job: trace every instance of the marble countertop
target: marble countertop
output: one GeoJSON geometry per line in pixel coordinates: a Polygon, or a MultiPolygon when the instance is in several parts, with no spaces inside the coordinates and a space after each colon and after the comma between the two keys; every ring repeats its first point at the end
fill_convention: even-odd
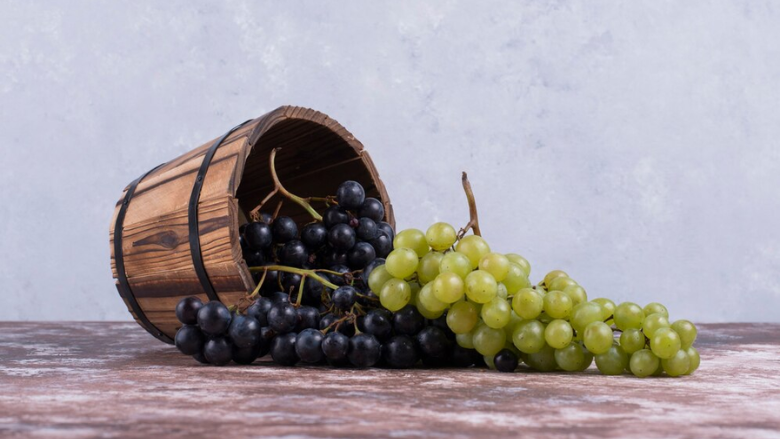
{"type": "Polygon", "coordinates": [[[261,360],[253,366],[219,368],[201,365],[152,338],[134,323],[94,322],[0,322],[0,437],[186,437],[207,436],[338,437],[508,437],[583,438],[640,437],[647,438],[780,437],[780,324],[702,324],[696,345],[702,356],[701,368],[691,377],[640,379],[629,376],[609,377],[599,375],[594,366],[584,373],[540,373],[524,370],[509,375],[480,369],[351,370],[314,367],[281,368],[261,360]]]}

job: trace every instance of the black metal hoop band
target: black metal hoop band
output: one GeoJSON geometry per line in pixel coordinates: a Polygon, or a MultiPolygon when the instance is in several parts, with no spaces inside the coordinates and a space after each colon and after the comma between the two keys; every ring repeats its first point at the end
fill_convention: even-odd
{"type": "Polygon", "coordinates": [[[114,231],[114,253],[118,282],[117,287],[121,296],[128,302],[132,310],[142,327],[159,340],[172,345],[175,341],[165,334],[150,322],[138,303],[130,287],[125,269],[124,260],[124,256],[122,248],[123,240],[123,224],[128,207],[138,185],[144,178],[164,165],[164,163],[149,171],[131,183],[128,188],[117,216],[114,231]]]}
{"type": "Polygon", "coordinates": [[[251,119],[234,127],[221,137],[209,148],[205,154],[201,165],[196,176],[189,203],[188,210],[189,240],[193,265],[204,292],[211,301],[215,300],[219,302],[219,298],[212,284],[205,268],[201,251],[201,247],[199,230],[198,211],[200,196],[205,177],[211,162],[218,148],[232,133],[253,120],[251,119]]]}

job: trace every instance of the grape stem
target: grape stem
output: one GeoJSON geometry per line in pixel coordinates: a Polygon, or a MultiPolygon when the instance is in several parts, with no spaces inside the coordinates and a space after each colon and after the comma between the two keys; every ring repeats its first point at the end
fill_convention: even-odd
{"type": "Polygon", "coordinates": [[[269,163],[271,175],[274,183],[274,188],[261,202],[261,203],[250,212],[250,217],[256,221],[259,217],[259,212],[265,203],[278,193],[286,197],[304,208],[315,220],[320,221],[322,220],[322,216],[313,208],[309,202],[313,198],[303,198],[293,194],[286,189],[280,181],[275,166],[275,159],[277,152],[282,148],[274,148],[271,152],[269,158],[269,163]]]}
{"type": "Polygon", "coordinates": [[[268,266],[251,267],[249,268],[250,272],[259,272],[261,271],[266,272],[270,270],[294,273],[314,279],[320,282],[324,285],[332,289],[338,289],[338,286],[318,275],[316,271],[312,270],[297,268],[279,265],[266,265],[268,266]]]}
{"type": "Polygon", "coordinates": [[[462,172],[462,185],[468,201],[470,218],[469,222],[458,232],[458,239],[461,239],[470,229],[473,231],[474,235],[481,236],[478,218],[477,208],[475,198],[466,172],[462,172]]]}

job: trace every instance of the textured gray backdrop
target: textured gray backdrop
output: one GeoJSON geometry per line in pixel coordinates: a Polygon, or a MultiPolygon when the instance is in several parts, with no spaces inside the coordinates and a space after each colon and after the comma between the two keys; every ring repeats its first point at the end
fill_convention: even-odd
{"type": "Polygon", "coordinates": [[[514,1],[490,2],[181,2],[5,1],[0,2],[0,242],[0,319],[129,319],[113,285],[109,268],[108,223],[122,188],[141,173],[221,134],[235,124],[285,104],[309,106],[333,116],[355,134],[371,152],[393,198],[400,227],[424,227],[437,219],[463,225],[468,214],[459,179],[462,169],[470,173],[479,204],[484,234],[498,251],[517,251],[532,260],[534,280],[550,269],[563,268],[584,285],[592,298],[601,296],[644,303],[656,299],[666,303],[674,316],[703,321],[780,321],[780,13],[777,2],[707,1],[670,2],[514,1]]]}

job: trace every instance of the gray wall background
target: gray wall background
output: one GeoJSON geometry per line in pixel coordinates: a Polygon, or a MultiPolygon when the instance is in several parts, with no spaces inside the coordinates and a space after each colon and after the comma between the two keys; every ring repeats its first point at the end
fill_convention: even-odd
{"type": "Polygon", "coordinates": [[[114,204],[126,184],[147,170],[223,133],[235,124],[285,104],[309,106],[331,115],[354,133],[371,152],[393,198],[400,227],[424,227],[440,219],[462,226],[467,220],[467,208],[460,184],[460,172],[467,169],[476,193],[485,237],[501,252],[517,251],[532,261],[534,281],[550,269],[565,268],[592,296],[640,302],[663,301],[675,317],[704,321],[780,321],[780,14],[778,2],[706,1],[671,2],[513,1],[491,2],[179,2],[7,1],[0,2],[0,241],[0,319],[129,319],[129,315],[115,291],[109,268],[108,225],[114,204]]]}

